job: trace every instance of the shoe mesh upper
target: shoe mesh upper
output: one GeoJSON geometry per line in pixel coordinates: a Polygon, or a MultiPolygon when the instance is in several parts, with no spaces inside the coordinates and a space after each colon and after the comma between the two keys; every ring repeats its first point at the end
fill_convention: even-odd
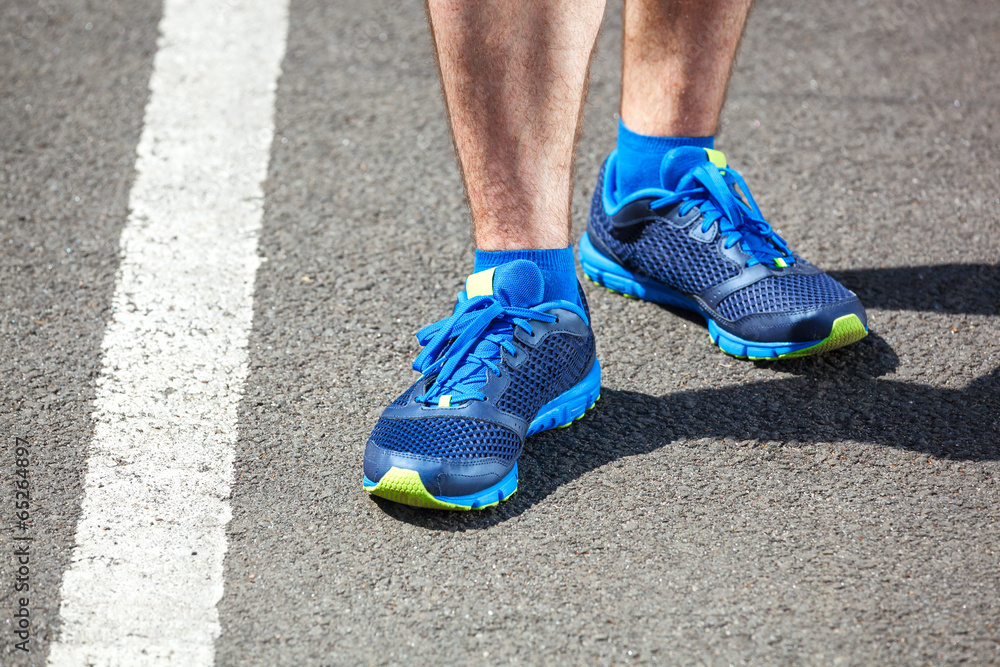
{"type": "MultiPolygon", "coordinates": [[[[386,450],[451,460],[493,457],[509,462],[518,456],[521,444],[520,436],[509,428],[486,421],[456,417],[429,417],[414,419],[380,418],[368,441],[386,450]]],[[[594,336],[590,334],[583,338],[569,334],[551,333],[534,349],[520,345],[521,353],[530,355],[516,368],[503,370],[510,378],[510,383],[497,401],[496,408],[531,421],[540,407],[571,387],[581,379],[588,362],[595,354],[594,336]]],[[[413,385],[392,403],[396,406],[405,405],[414,390],[413,385]]]]}
{"type": "Polygon", "coordinates": [[[691,238],[684,231],[678,230],[665,223],[655,223],[646,226],[635,243],[631,244],[630,259],[641,272],[661,282],[675,286],[683,292],[697,293],[736,275],[740,272],[735,265],[720,258],[714,245],[702,243],[691,238]]]}
{"type": "Polygon", "coordinates": [[[652,222],[629,234],[629,238],[619,238],[613,233],[610,217],[605,214],[602,200],[603,168],[594,195],[591,209],[590,226],[630,270],[640,273],[688,294],[695,294],[739,274],[740,269],[719,254],[715,244],[700,242],[687,235],[691,228],[678,229],[665,222],[652,222]]]}
{"type": "Polygon", "coordinates": [[[718,313],[727,320],[734,321],[750,314],[764,313],[792,312],[817,308],[833,303],[850,296],[850,292],[827,274],[793,275],[768,277],[729,295],[720,302],[717,308],[718,313]]]}
{"type": "Polygon", "coordinates": [[[551,334],[536,348],[530,352],[529,358],[517,368],[511,371],[511,382],[497,402],[498,409],[521,416],[530,421],[541,407],[571,387],[582,375],[588,361],[594,354],[594,338],[590,335],[585,342],[578,337],[565,334],[551,334]]]}
{"type": "Polygon", "coordinates": [[[412,385],[391,404],[394,406],[402,406],[407,404],[415,388],[415,385],[412,385]]]}
{"type": "Polygon", "coordinates": [[[503,426],[478,420],[448,417],[417,419],[380,419],[371,433],[369,441],[385,449],[444,459],[465,459],[494,457],[509,461],[519,455],[520,439],[515,432],[503,426]]]}

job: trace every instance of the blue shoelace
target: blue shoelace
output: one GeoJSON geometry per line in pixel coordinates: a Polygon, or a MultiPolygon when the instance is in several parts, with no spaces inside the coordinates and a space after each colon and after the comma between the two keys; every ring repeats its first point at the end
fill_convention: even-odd
{"type": "Polygon", "coordinates": [[[555,316],[535,309],[505,305],[492,296],[466,297],[461,293],[453,315],[423,328],[417,332],[418,341],[424,348],[414,361],[413,368],[424,375],[437,373],[435,380],[417,400],[426,404],[436,404],[443,395],[451,394],[450,405],[469,400],[485,400],[487,395],[475,389],[486,382],[485,368],[500,377],[503,373],[498,364],[501,359],[501,348],[516,357],[519,352],[513,341],[514,326],[519,327],[531,335],[532,329],[529,320],[555,322],[555,316]]]}
{"type": "Polygon", "coordinates": [[[753,257],[747,263],[748,267],[763,262],[772,263],[779,258],[789,265],[795,263],[795,258],[785,242],[764,219],[743,178],[731,166],[722,171],[710,161],[695,167],[682,178],[679,185],[681,189],[651,203],[650,208],[662,208],[681,202],[679,213],[684,215],[697,205],[703,217],[701,227],[703,232],[707,232],[715,221],[719,220],[719,228],[725,239],[725,247],[730,248],[739,241],[743,250],[753,257]],[[734,189],[737,185],[746,201],[737,196],[734,189]]]}

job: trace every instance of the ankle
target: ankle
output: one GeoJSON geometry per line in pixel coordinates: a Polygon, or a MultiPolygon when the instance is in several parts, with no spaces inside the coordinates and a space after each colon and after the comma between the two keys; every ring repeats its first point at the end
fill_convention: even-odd
{"type": "Polygon", "coordinates": [[[542,273],[544,284],[544,301],[562,300],[581,305],[572,245],[563,248],[552,249],[476,250],[474,272],[479,272],[520,259],[530,261],[536,265],[542,273]]]}
{"type": "Polygon", "coordinates": [[[645,135],[634,132],[625,126],[624,121],[619,121],[617,148],[617,159],[615,188],[619,196],[624,196],[645,188],[661,188],[660,168],[663,157],[669,150],[683,146],[691,146],[705,148],[714,148],[714,136],[700,137],[670,137],[645,135]]]}

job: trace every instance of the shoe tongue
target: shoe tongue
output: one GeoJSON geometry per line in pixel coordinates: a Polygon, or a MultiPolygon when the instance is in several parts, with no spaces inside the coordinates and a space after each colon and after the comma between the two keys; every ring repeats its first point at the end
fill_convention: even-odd
{"type": "Polygon", "coordinates": [[[496,267],[472,274],[466,281],[466,292],[468,297],[492,295],[504,305],[529,308],[539,304],[543,301],[544,287],[542,274],[536,264],[527,260],[519,259],[496,267]]]}
{"type": "MultiPolygon", "coordinates": [[[[466,281],[466,293],[469,298],[480,296],[493,296],[501,303],[507,306],[530,308],[542,302],[544,290],[542,273],[535,263],[520,259],[472,274],[466,281]]],[[[462,387],[474,390],[482,386],[488,379],[484,365],[480,362],[466,363],[456,370],[448,385],[455,391],[462,387]]],[[[500,346],[483,336],[469,352],[471,358],[500,360],[500,346]]],[[[488,330],[493,335],[508,337],[512,335],[511,324],[495,322],[488,330]]]]}
{"type": "Polygon", "coordinates": [[[660,164],[660,176],[662,187],[666,190],[673,192],[684,189],[682,185],[682,180],[691,170],[709,160],[708,154],[704,148],[689,146],[683,146],[672,149],[665,154],[660,164]]]}

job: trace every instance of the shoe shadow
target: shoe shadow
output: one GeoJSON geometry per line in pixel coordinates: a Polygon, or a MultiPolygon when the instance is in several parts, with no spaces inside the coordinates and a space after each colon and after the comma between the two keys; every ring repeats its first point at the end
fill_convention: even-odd
{"type": "MultiPolygon", "coordinates": [[[[801,442],[867,442],[959,460],[1000,460],[1000,367],[961,390],[879,379],[898,368],[898,356],[882,338],[873,332],[859,343],[827,354],[790,360],[746,362],[796,376],[726,388],[674,392],[660,397],[629,391],[603,389],[599,406],[571,428],[541,433],[528,440],[519,462],[519,492],[499,506],[482,511],[461,513],[416,509],[374,497],[375,502],[391,517],[429,529],[455,531],[482,529],[516,517],[566,483],[619,458],[652,452],[666,446],[696,446],[701,438],[774,441],[794,446],[801,442]]],[[[981,264],[949,264],[941,265],[827,272],[857,294],[864,305],[870,308],[982,315],[1000,315],[1000,266],[981,264]]],[[[667,311],[704,326],[703,318],[664,306],[667,311]]]]}
{"type": "Polygon", "coordinates": [[[961,314],[1000,315],[1000,265],[976,264],[943,264],[939,265],[838,271],[827,271],[831,276],[856,293],[865,307],[895,310],[912,310],[961,314]]]}
{"type": "Polygon", "coordinates": [[[853,346],[821,356],[759,364],[789,373],[794,377],[730,387],[675,392],[659,397],[631,391],[605,389],[596,409],[571,428],[542,433],[528,440],[520,460],[519,492],[497,507],[477,512],[461,513],[422,510],[374,499],[389,516],[427,529],[457,531],[487,528],[519,515],[568,482],[619,458],[649,453],[666,446],[697,447],[701,438],[767,441],[778,446],[796,446],[801,442],[867,442],[959,460],[1000,460],[1000,367],[961,390],[879,379],[896,368],[899,360],[886,342],[874,333],[853,346]]]}

